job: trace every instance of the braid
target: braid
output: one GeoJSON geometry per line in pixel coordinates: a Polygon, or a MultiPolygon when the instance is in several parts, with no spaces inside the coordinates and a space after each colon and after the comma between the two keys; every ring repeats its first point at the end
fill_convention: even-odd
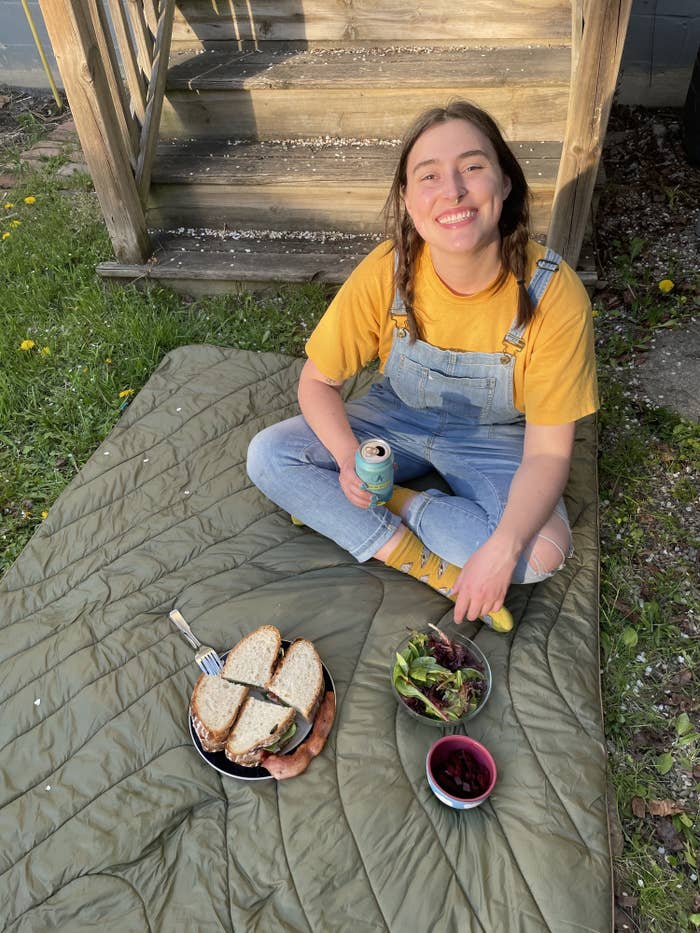
{"type": "Polygon", "coordinates": [[[513,273],[518,285],[517,326],[528,324],[534,315],[534,310],[525,279],[527,268],[527,246],[529,238],[527,227],[523,223],[518,223],[514,230],[502,238],[501,254],[504,271],[513,273]]]}
{"type": "Polygon", "coordinates": [[[411,344],[421,337],[420,329],[415,315],[414,302],[414,281],[415,263],[423,241],[417,232],[409,216],[405,213],[401,225],[400,236],[396,244],[398,255],[398,261],[396,273],[396,287],[405,307],[411,344]]]}

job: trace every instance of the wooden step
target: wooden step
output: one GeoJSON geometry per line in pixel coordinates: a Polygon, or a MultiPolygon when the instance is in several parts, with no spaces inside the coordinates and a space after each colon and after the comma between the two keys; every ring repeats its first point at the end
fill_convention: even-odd
{"type": "MultiPolygon", "coordinates": [[[[232,232],[183,230],[153,233],[155,249],[153,260],[143,265],[129,265],[116,262],[104,262],[98,266],[98,273],[105,282],[114,284],[161,285],[188,295],[230,294],[242,291],[277,288],[280,284],[302,285],[310,282],[341,285],[359,261],[381,241],[381,237],[348,235],[343,233],[246,231],[232,232]]],[[[595,265],[586,263],[577,270],[585,285],[592,288],[596,282],[595,265]]]]}
{"type": "Polygon", "coordinates": [[[246,41],[259,43],[269,41],[328,42],[345,45],[352,42],[362,42],[366,44],[415,43],[417,35],[425,44],[443,41],[453,45],[457,41],[489,43],[496,39],[522,43],[547,41],[562,43],[571,39],[571,6],[561,0],[538,0],[533,10],[533,0],[511,0],[507,3],[495,3],[491,0],[472,0],[468,3],[456,3],[452,0],[433,0],[428,4],[410,4],[403,0],[346,0],[330,3],[326,0],[248,0],[244,3],[204,3],[200,0],[180,0],[174,22],[173,45],[195,47],[214,43],[246,41]]]}
{"type": "Polygon", "coordinates": [[[238,291],[273,287],[284,283],[297,285],[311,282],[341,285],[357,263],[381,241],[381,236],[353,236],[336,232],[274,232],[250,230],[246,231],[197,231],[184,228],[178,231],[151,233],[155,248],[153,258],[146,264],[138,265],[104,262],[98,266],[98,274],[107,282],[138,285],[161,284],[185,294],[226,294],[238,291]]]}
{"type": "Polygon", "coordinates": [[[444,103],[452,97],[466,97],[489,111],[499,122],[507,138],[514,141],[541,139],[562,141],[564,133],[569,90],[571,55],[569,46],[542,49],[535,47],[475,48],[327,49],[297,52],[178,53],[172,59],[161,123],[162,137],[220,137],[222,127],[231,126],[236,136],[263,139],[323,136],[395,138],[401,136],[412,118],[427,107],[444,103]]]}
{"type": "MultiPolygon", "coordinates": [[[[398,146],[377,140],[350,141],[320,140],[261,142],[210,139],[206,140],[167,140],[160,143],[153,172],[147,221],[152,228],[174,226],[284,229],[288,230],[325,229],[359,233],[380,232],[383,228],[382,212],[397,160],[398,146]]],[[[551,208],[561,147],[558,143],[534,142],[515,144],[513,148],[521,162],[533,194],[533,231],[544,234],[551,208]]]]}

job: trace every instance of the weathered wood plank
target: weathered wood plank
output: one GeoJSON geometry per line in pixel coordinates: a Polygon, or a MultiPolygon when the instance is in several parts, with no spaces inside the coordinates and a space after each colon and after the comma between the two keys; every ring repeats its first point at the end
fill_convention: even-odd
{"type": "Polygon", "coordinates": [[[142,129],[138,159],[136,169],[136,183],[142,203],[146,203],[150,186],[152,165],[157,146],[164,93],[166,84],[175,0],[162,0],[154,49],[151,79],[149,83],[144,124],[142,129]]]}
{"type": "MultiPolygon", "coordinates": [[[[349,179],[354,186],[365,186],[388,192],[398,157],[399,145],[380,145],[365,141],[341,145],[320,141],[309,141],[303,145],[213,139],[209,140],[164,140],[159,144],[152,174],[153,184],[212,185],[288,185],[307,185],[342,184],[349,179]]],[[[562,145],[555,143],[533,142],[514,145],[516,156],[520,159],[528,181],[534,187],[554,187],[562,145]]]]}
{"type": "Polygon", "coordinates": [[[563,0],[472,0],[468,3],[456,3],[452,0],[431,0],[430,4],[408,4],[403,0],[356,0],[333,3],[323,0],[233,0],[227,3],[204,4],[196,0],[181,0],[175,23],[175,41],[246,40],[329,40],[340,43],[351,41],[414,43],[419,36],[422,44],[434,39],[456,40],[462,38],[471,42],[496,38],[511,38],[528,41],[569,40],[571,26],[570,2],[563,0]]]}
{"type": "Polygon", "coordinates": [[[127,4],[128,14],[137,49],[137,57],[140,69],[146,81],[150,81],[153,51],[153,38],[146,22],[142,0],[121,0],[127,4]]]}
{"type": "Polygon", "coordinates": [[[146,90],[144,80],[137,61],[137,57],[128,21],[121,0],[108,0],[111,18],[120,53],[125,76],[129,90],[132,111],[142,126],[145,114],[146,90]]]}
{"type": "MultiPolygon", "coordinates": [[[[281,284],[301,284],[313,281],[336,286],[342,283],[361,259],[381,241],[377,238],[340,239],[329,236],[326,241],[296,239],[290,236],[273,239],[241,238],[227,234],[221,236],[155,235],[156,247],[154,261],[147,264],[131,265],[109,262],[100,264],[98,272],[104,281],[116,283],[131,283],[139,285],[162,284],[188,295],[230,294],[240,290],[273,288],[281,284]]],[[[596,277],[589,270],[578,269],[585,284],[593,284],[596,277]]]]}
{"type": "MultiPolygon", "coordinates": [[[[317,230],[332,229],[355,233],[378,233],[384,228],[382,213],[388,186],[365,187],[357,186],[349,179],[345,184],[307,185],[243,184],[236,187],[200,184],[187,186],[157,185],[152,186],[147,217],[150,227],[185,227],[286,230],[317,230]]],[[[531,206],[531,223],[533,232],[543,234],[547,231],[555,188],[552,182],[549,186],[533,187],[533,200],[531,206]]]]}
{"type": "Polygon", "coordinates": [[[565,45],[547,48],[440,48],[428,50],[364,49],[321,50],[294,52],[228,52],[206,51],[200,54],[182,53],[173,56],[168,81],[168,90],[240,90],[306,88],[355,88],[438,87],[463,83],[473,87],[526,86],[569,86],[571,74],[571,49],[565,45]]]}
{"type": "Polygon", "coordinates": [[[290,106],[290,91],[267,89],[237,92],[221,92],[207,91],[194,95],[181,91],[169,92],[164,103],[161,130],[164,137],[219,137],[223,127],[230,127],[235,136],[264,139],[294,138],[325,135],[354,138],[371,137],[390,140],[401,136],[414,115],[429,107],[444,104],[452,97],[466,97],[491,113],[499,123],[503,132],[511,141],[540,140],[562,140],[565,128],[569,87],[512,87],[482,88],[454,82],[447,74],[443,86],[408,89],[366,90],[329,88],[322,93],[304,88],[293,90],[294,107],[290,106]]]}
{"type": "Polygon", "coordinates": [[[131,164],[135,166],[138,142],[138,128],[131,115],[125,86],[123,82],[112,39],[110,27],[102,0],[86,0],[85,6],[92,23],[93,31],[107,81],[107,85],[118,124],[128,152],[131,164]]]}
{"type": "Polygon", "coordinates": [[[135,0],[142,4],[144,18],[149,31],[154,38],[156,34],[158,22],[158,14],[157,10],[158,4],[158,0],[135,0]]]}
{"type": "Polygon", "coordinates": [[[185,238],[161,237],[153,261],[147,264],[101,263],[97,272],[106,280],[145,284],[157,282],[188,294],[214,294],[235,291],[236,283],[245,288],[273,287],[279,284],[302,284],[311,281],[336,285],[341,284],[357,264],[378,242],[376,238],[355,238],[349,241],[329,240],[325,242],[289,238],[270,240],[209,237],[185,238]]]}
{"type": "Polygon", "coordinates": [[[578,66],[572,78],[571,98],[548,239],[549,244],[572,265],[576,266],[584,236],[622,53],[632,0],[584,0],[583,15],[584,26],[580,46],[578,66]]]}
{"type": "Polygon", "coordinates": [[[41,8],[84,153],[116,255],[122,262],[142,262],[150,254],[150,245],[141,204],[138,196],[122,129],[114,109],[107,78],[91,20],[81,0],[40,0],[41,8]]]}

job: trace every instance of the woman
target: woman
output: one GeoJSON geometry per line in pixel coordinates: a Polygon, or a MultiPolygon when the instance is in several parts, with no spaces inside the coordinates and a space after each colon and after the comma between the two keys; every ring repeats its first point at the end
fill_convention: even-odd
{"type": "Polygon", "coordinates": [[[339,292],[309,340],[298,393],[302,415],[268,428],[252,440],[248,456],[248,475],[273,501],[363,561],[373,557],[426,583],[455,600],[454,621],[480,617],[498,631],[509,631],[513,622],[503,603],[509,583],[533,583],[553,574],[571,553],[571,535],[562,496],[569,472],[576,420],[597,410],[597,397],[590,302],[576,274],[557,256],[528,238],[528,188],[521,168],[489,115],[465,101],[424,112],[406,136],[386,208],[391,237],[361,262],[339,292]],[[394,450],[397,484],[436,470],[446,480],[452,495],[433,490],[419,493],[397,486],[387,507],[369,508],[371,498],[354,470],[354,457],[361,440],[381,436],[394,450]],[[378,356],[383,379],[361,400],[344,405],[340,392],[345,381],[378,356]]]}

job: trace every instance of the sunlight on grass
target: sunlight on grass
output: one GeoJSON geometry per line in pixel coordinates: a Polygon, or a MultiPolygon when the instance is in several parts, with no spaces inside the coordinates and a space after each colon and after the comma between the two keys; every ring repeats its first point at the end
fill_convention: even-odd
{"type": "Polygon", "coordinates": [[[99,262],[111,256],[111,248],[93,197],[84,192],[63,197],[49,178],[36,176],[0,210],[0,232],[12,233],[0,246],[0,370],[0,500],[2,507],[0,571],[11,564],[55,498],[117,421],[128,390],[138,391],[168,351],[189,343],[205,343],[300,356],[305,341],[326,304],[329,292],[320,285],[281,291],[264,298],[245,295],[188,301],[157,287],[145,293],[134,288],[104,289],[94,271],[99,262]],[[20,226],[8,226],[19,218],[20,226]]]}

